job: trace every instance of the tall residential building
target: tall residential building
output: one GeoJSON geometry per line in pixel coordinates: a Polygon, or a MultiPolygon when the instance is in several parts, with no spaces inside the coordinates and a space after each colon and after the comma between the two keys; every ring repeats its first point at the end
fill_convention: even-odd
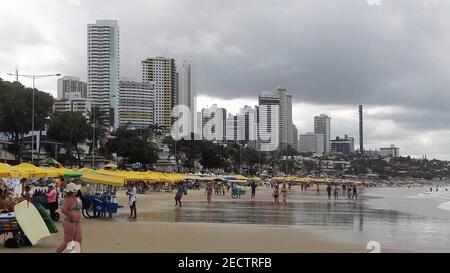
{"type": "Polygon", "coordinates": [[[277,149],[279,145],[280,130],[279,121],[280,98],[272,95],[258,95],[258,114],[257,118],[258,126],[258,147],[260,150],[263,146],[265,151],[272,151],[277,149]]]}
{"type": "Polygon", "coordinates": [[[108,115],[110,123],[114,128],[118,128],[118,105],[120,66],[120,45],[119,27],[116,20],[97,20],[95,24],[88,24],[88,79],[87,88],[88,98],[104,112],[108,115]]]}
{"type": "Polygon", "coordinates": [[[293,145],[293,137],[292,139],[293,133],[292,113],[292,96],[290,95],[286,95],[286,132],[287,138],[286,143],[292,145],[293,145]]]}
{"type": "Polygon", "coordinates": [[[226,141],[238,141],[238,116],[236,115],[228,114],[228,115],[226,119],[226,141]]]}
{"type": "Polygon", "coordinates": [[[324,147],[323,142],[324,144],[324,139],[323,134],[308,133],[306,134],[300,134],[299,139],[300,153],[306,153],[311,152],[314,154],[323,155],[324,151],[324,147]]]}
{"type": "Polygon", "coordinates": [[[328,154],[330,151],[330,117],[324,114],[319,115],[321,116],[315,116],[314,119],[314,133],[317,134],[323,134],[323,150],[325,154],[328,154]]]}
{"type": "Polygon", "coordinates": [[[209,108],[205,108],[201,110],[202,116],[202,138],[204,139],[224,141],[226,137],[226,123],[227,113],[226,109],[218,107],[215,103],[209,108]],[[215,126],[221,126],[220,130],[215,126]]]}
{"type": "Polygon", "coordinates": [[[299,139],[299,135],[297,127],[293,124],[292,127],[292,145],[293,149],[296,149],[294,150],[299,151],[299,147],[298,145],[299,139]]]}
{"type": "Polygon", "coordinates": [[[170,132],[172,124],[174,119],[171,117],[172,109],[177,104],[177,80],[175,60],[170,58],[160,57],[152,57],[142,61],[142,75],[143,83],[148,83],[153,82],[155,87],[155,101],[154,120],[155,124],[161,125],[165,127],[165,132],[170,132]]]}
{"type": "Polygon", "coordinates": [[[256,141],[257,139],[257,111],[256,109],[246,105],[244,108],[241,108],[237,116],[238,122],[238,140],[247,143],[251,141],[256,141]]]}
{"type": "Polygon", "coordinates": [[[69,93],[71,97],[86,98],[87,98],[87,83],[80,80],[79,78],[75,77],[67,76],[62,77],[64,78],[59,78],[57,82],[57,98],[60,99],[66,99],[69,95],[69,93]]]}
{"type": "Polygon", "coordinates": [[[195,120],[195,115],[197,111],[196,108],[196,94],[195,90],[193,86],[192,75],[192,62],[184,60],[181,65],[177,66],[178,71],[177,74],[177,80],[178,84],[177,85],[178,89],[177,94],[177,105],[184,105],[190,108],[191,114],[190,120],[191,126],[191,132],[194,132],[195,120]]]}
{"type": "Polygon", "coordinates": [[[292,144],[292,96],[287,94],[287,90],[278,86],[274,90],[272,94],[262,94],[263,98],[273,97],[279,99],[279,140],[281,147],[285,147],[292,144]]]}
{"type": "Polygon", "coordinates": [[[126,78],[121,78],[119,86],[119,122],[120,126],[128,125],[128,126],[140,129],[148,128],[153,122],[154,101],[155,97],[154,90],[154,83],[145,83],[137,82],[132,79],[126,78]]]}
{"type": "Polygon", "coordinates": [[[344,138],[340,138],[338,135],[335,140],[331,140],[331,150],[341,153],[345,155],[348,155],[354,152],[354,138],[347,135],[346,134],[344,138]]]}

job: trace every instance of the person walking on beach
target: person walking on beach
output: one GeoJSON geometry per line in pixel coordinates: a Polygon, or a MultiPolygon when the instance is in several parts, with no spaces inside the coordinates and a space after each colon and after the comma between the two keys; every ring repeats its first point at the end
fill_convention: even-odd
{"type": "Polygon", "coordinates": [[[338,187],[336,184],[334,187],[334,199],[337,200],[338,198],[338,187]]]}
{"type": "Polygon", "coordinates": [[[347,189],[347,200],[350,200],[352,196],[351,195],[352,191],[351,186],[348,186],[347,189]]]}
{"type": "Polygon", "coordinates": [[[208,204],[211,204],[212,203],[211,199],[213,190],[213,186],[212,186],[211,182],[208,182],[206,188],[205,193],[207,196],[207,200],[208,204]]]}
{"type": "Polygon", "coordinates": [[[48,207],[50,211],[50,215],[52,219],[56,219],[56,211],[58,208],[58,196],[57,192],[55,188],[55,184],[52,183],[49,186],[47,194],[46,192],[47,197],[48,207]]]}
{"type": "Polygon", "coordinates": [[[184,187],[180,184],[179,183],[175,197],[176,204],[175,205],[175,206],[179,205],[179,207],[182,207],[181,200],[182,197],[184,193],[184,187]]]}
{"type": "Polygon", "coordinates": [[[274,185],[274,190],[272,196],[273,194],[275,205],[278,205],[279,203],[279,192],[278,185],[274,185]]]}
{"type": "Polygon", "coordinates": [[[331,198],[332,190],[331,185],[328,185],[327,188],[328,199],[330,200],[331,198]]]}
{"type": "Polygon", "coordinates": [[[251,185],[251,199],[254,199],[255,198],[256,190],[256,186],[257,188],[256,182],[253,181],[251,185]]]}
{"type": "Polygon", "coordinates": [[[62,224],[64,231],[64,240],[62,244],[57,248],[56,252],[59,253],[63,252],[67,247],[68,243],[72,241],[76,241],[79,245],[81,253],[81,244],[82,240],[81,231],[81,224],[80,224],[82,204],[80,200],[76,196],[76,192],[79,190],[80,186],[73,183],[69,183],[66,187],[65,191],[66,195],[63,204],[61,208],[61,212],[66,216],[62,224]]]}
{"type": "Polygon", "coordinates": [[[129,218],[131,218],[136,219],[137,215],[136,203],[137,197],[136,199],[137,191],[137,190],[133,182],[132,184],[131,182],[130,187],[132,187],[128,190],[127,195],[129,195],[130,214],[129,218]],[[134,212],[134,217],[133,215],[134,212]]]}
{"type": "Polygon", "coordinates": [[[224,183],[221,184],[222,195],[224,196],[226,192],[224,183]]]}
{"type": "Polygon", "coordinates": [[[356,201],[357,199],[357,189],[356,185],[353,185],[353,191],[352,200],[354,197],[356,201]]]}
{"type": "Polygon", "coordinates": [[[286,183],[284,183],[281,190],[281,194],[283,199],[283,205],[286,206],[287,202],[288,193],[286,187],[286,183]]]}
{"type": "Polygon", "coordinates": [[[317,185],[317,195],[320,195],[320,190],[319,183],[315,184],[317,185]]]}

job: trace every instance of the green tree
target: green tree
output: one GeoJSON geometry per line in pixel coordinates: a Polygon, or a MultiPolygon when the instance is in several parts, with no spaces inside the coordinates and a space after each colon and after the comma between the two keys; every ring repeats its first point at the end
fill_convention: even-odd
{"type": "MultiPolygon", "coordinates": [[[[17,162],[22,160],[23,144],[23,138],[25,133],[31,131],[32,125],[32,97],[33,93],[31,88],[26,88],[18,82],[11,82],[0,80],[0,131],[4,132],[9,141],[12,142],[12,150],[16,157],[17,162]]],[[[34,113],[35,125],[35,130],[43,130],[45,126],[46,118],[52,115],[53,107],[53,97],[47,93],[41,91],[35,90],[35,109],[34,113]]]]}
{"type": "Polygon", "coordinates": [[[47,133],[48,137],[56,141],[65,143],[68,148],[70,161],[72,162],[72,152],[74,147],[77,154],[78,165],[81,166],[81,157],[79,149],[78,144],[85,142],[89,138],[92,127],[89,124],[84,116],[79,112],[65,112],[55,116],[51,121],[47,133]]]}
{"type": "Polygon", "coordinates": [[[146,167],[147,164],[153,163],[157,161],[158,157],[157,148],[155,144],[148,139],[140,136],[138,131],[125,126],[120,128],[112,134],[112,137],[106,145],[107,149],[121,157],[125,158],[124,163],[142,163],[146,167]]]}

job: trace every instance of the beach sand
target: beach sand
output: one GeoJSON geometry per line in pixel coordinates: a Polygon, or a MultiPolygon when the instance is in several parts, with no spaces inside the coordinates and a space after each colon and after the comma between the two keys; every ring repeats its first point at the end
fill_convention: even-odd
{"type": "MultiPolygon", "coordinates": [[[[151,215],[152,207],[159,206],[165,206],[167,210],[179,210],[179,214],[192,202],[205,201],[204,190],[200,191],[189,191],[188,195],[183,197],[184,207],[178,208],[174,206],[174,193],[154,192],[137,196],[138,220],[132,220],[128,219],[129,210],[127,206],[127,197],[122,191],[118,195],[119,203],[124,206],[118,213],[113,215],[112,219],[82,219],[83,252],[147,252],[161,252],[168,253],[185,252],[189,253],[204,252],[254,252],[287,253],[310,252],[368,252],[365,245],[359,245],[334,242],[311,230],[299,227],[248,224],[177,222],[171,221],[163,222],[159,218],[153,219],[151,215]]],[[[62,224],[58,222],[59,233],[53,234],[48,238],[42,240],[35,246],[16,249],[3,249],[3,237],[0,243],[0,252],[26,253],[37,252],[54,252],[63,239],[62,224]]],[[[257,193],[257,200],[271,202],[271,189],[260,188],[257,193]]],[[[318,198],[312,189],[310,193],[301,197],[319,202],[326,202],[325,192],[318,198]]],[[[232,199],[228,194],[224,196],[213,196],[213,201],[228,202],[240,202],[232,199]]],[[[251,199],[248,192],[241,200],[251,199]]]]}

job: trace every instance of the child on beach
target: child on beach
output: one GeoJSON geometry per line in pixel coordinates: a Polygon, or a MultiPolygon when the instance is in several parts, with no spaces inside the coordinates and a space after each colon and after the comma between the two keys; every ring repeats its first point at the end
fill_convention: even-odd
{"type": "Polygon", "coordinates": [[[179,205],[179,207],[182,207],[181,200],[182,197],[184,193],[184,187],[180,184],[179,183],[178,187],[175,197],[175,198],[176,203],[175,206],[179,205]]]}

